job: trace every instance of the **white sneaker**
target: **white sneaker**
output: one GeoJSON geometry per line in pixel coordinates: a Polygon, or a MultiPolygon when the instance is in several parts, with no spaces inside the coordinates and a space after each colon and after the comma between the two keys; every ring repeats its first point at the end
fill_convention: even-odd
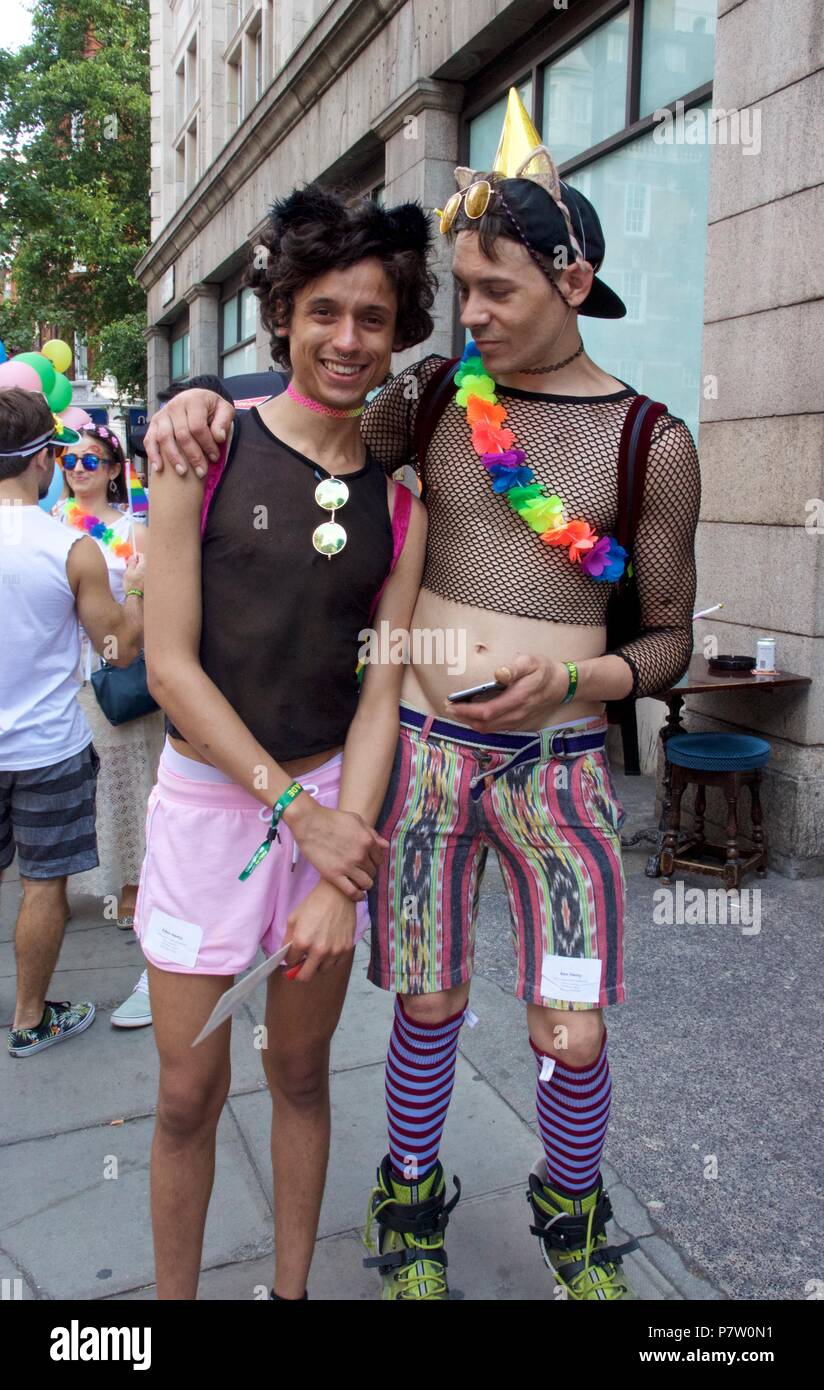
{"type": "Polygon", "coordinates": [[[124,1028],[135,1028],[151,1025],[152,1020],[147,971],[144,970],[130,995],[111,1016],[112,1026],[124,1028]]]}

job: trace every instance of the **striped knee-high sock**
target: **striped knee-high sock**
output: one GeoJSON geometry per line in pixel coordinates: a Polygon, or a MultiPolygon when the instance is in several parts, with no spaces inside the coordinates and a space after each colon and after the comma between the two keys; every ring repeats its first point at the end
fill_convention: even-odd
{"type": "Polygon", "coordinates": [[[545,1054],[531,1042],[538,1064],[538,1075],[536,1100],[538,1120],[546,1158],[548,1185],[566,1195],[577,1195],[591,1191],[597,1184],[610,1112],[611,1084],[604,1033],[598,1057],[594,1062],[580,1068],[571,1067],[557,1058],[549,1080],[540,1080],[545,1054]]]}
{"type": "Polygon", "coordinates": [[[431,1025],[417,1022],[407,1017],[400,999],[396,997],[394,1023],[387,1057],[385,1084],[391,1162],[396,1177],[421,1181],[435,1166],[454,1080],[459,1031],[465,1016],[465,1009],[442,1023],[431,1025]]]}

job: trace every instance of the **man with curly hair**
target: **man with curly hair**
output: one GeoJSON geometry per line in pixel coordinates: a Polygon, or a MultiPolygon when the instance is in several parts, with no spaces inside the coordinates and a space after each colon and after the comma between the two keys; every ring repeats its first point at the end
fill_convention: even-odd
{"type": "MultiPolygon", "coordinates": [[[[397,996],[385,1076],[389,1150],[380,1164],[369,1212],[380,1233],[375,1257],[386,1299],[437,1300],[448,1297],[444,1233],[452,1207],[438,1155],[468,1006],[480,882],[490,847],[498,856],[509,900],[517,962],[516,995],[524,1001],[529,1041],[537,1063],[536,1110],[543,1152],[527,1182],[534,1231],[559,1293],[577,1301],[621,1300],[635,1296],[605,1229],[611,1210],[600,1172],[612,1097],[603,1009],[623,1001],[623,874],[619,831],[622,819],[605,756],[605,703],[648,694],[677,681],[689,662],[695,579],[694,542],[700,487],[697,455],[686,425],[600,368],[585,352],[578,325],[582,316],[621,318],[626,307],[597,274],[605,254],[604,234],[592,203],[560,179],[536,131],[515,165],[485,174],[457,169],[459,188],[441,215],[441,230],[455,241],[453,271],[464,327],[473,335],[459,364],[430,355],[392,381],[367,409],[361,433],[389,471],[411,460],[420,477],[429,519],[426,565],[412,629],[463,633],[469,664],[459,679],[443,665],[420,663],[407,669],[402,689],[401,734],[379,826],[391,845],[371,896],[371,980],[397,996]],[[630,526],[625,485],[634,469],[642,501],[631,549],[641,614],[637,630],[607,647],[607,606],[611,588],[625,570],[630,526]],[[459,689],[492,684],[488,703],[458,698],[459,689]]],[[[232,414],[219,401],[196,393],[157,417],[149,460],[201,467],[232,414]]],[[[529,117],[515,110],[521,131],[529,117]]]]}
{"type": "Polygon", "coordinates": [[[230,1021],[191,1046],[223,994],[262,950],[270,957],[289,946],[282,966],[268,975],[264,1031],[256,1037],[271,1095],[276,1265],[272,1299],[303,1300],[323,1193],[329,1143],[328,1051],[345,995],[354,949],[368,922],[365,898],[388,844],[374,830],[398,737],[399,665],[369,666],[358,689],[359,632],[372,620],[405,631],[417,596],[425,546],[425,511],[409,491],[389,481],[359,433],[365,396],[387,376],[392,351],[418,343],[431,332],[427,223],[420,208],[349,207],[334,192],[310,187],[275,204],[264,241],[266,254],[252,274],[278,361],[292,367],[288,391],[237,417],[230,442],[207,481],[169,469],[151,483],[153,575],[146,596],[146,657],[151,691],[172,722],[148,810],[146,854],[134,925],[146,957],[160,1071],[151,1178],[157,1293],[162,1300],[196,1297],[204,1227],[214,1174],[216,1130],[230,1085],[230,1021]]]}

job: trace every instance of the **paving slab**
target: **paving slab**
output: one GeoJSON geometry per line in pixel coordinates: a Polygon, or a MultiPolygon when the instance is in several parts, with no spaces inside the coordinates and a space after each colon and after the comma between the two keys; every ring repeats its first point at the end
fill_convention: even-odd
{"type": "MultiPolygon", "coordinates": [[[[468,1196],[494,1191],[524,1180],[536,1157],[535,1138],[512,1111],[468,1064],[459,1058],[454,1096],[449,1111],[441,1156],[451,1192],[451,1174],[457,1173],[468,1196]]],[[[331,1084],[333,1111],[332,1140],[326,1192],[319,1230],[321,1237],[362,1224],[367,1200],[378,1163],[386,1151],[387,1140],[383,1093],[383,1065],[377,1065],[333,1073],[331,1084]]],[[[262,1181],[271,1186],[269,1143],[270,1111],[256,1096],[238,1096],[230,1103],[246,1138],[262,1181]]]]}
{"type": "MultiPolygon", "coordinates": [[[[0,1244],[12,1266],[29,1272],[41,1297],[86,1300],[148,1284],[154,1279],[149,1208],[149,1159],[153,1120],[143,1118],[117,1127],[106,1126],[25,1142],[15,1147],[13,1163],[5,1163],[0,1244]],[[107,1169],[118,1176],[105,1178],[107,1169]]],[[[221,1196],[209,1206],[203,1260],[207,1265],[245,1259],[273,1246],[271,1214],[231,1116],[224,1114],[218,1135],[215,1189],[221,1196]]]]}
{"type": "MultiPolygon", "coordinates": [[[[451,1298],[456,1301],[562,1301],[553,1294],[554,1284],[544,1264],[537,1241],[529,1233],[529,1210],[521,1187],[461,1201],[449,1222],[448,1241],[451,1298]]],[[[377,1301],[381,1282],[374,1271],[363,1269],[364,1248],[360,1229],[326,1237],[318,1242],[309,1281],[310,1299],[336,1301],[377,1301]]],[[[271,1256],[204,1271],[198,1296],[205,1300],[249,1300],[267,1296],[272,1276],[271,1256]]],[[[643,1253],[626,1256],[625,1267],[640,1299],[660,1302],[680,1298],[678,1291],[643,1253]]],[[[118,1295],[127,1300],[151,1300],[154,1296],[153,1286],[118,1295]]],[[[715,1298],[714,1291],[696,1281],[695,1298],[715,1298]]],[[[613,1226],[610,1236],[617,1241],[627,1239],[625,1231],[613,1226]]]]}
{"type": "MultiPolygon", "coordinates": [[[[3,1106],[6,1114],[13,1116],[13,1132],[6,1135],[16,1141],[96,1126],[120,1119],[154,1114],[158,1082],[158,1060],[152,1028],[118,1030],[109,1023],[112,1010],[125,998],[136,981],[141,964],[139,959],[134,966],[102,970],[89,976],[81,972],[55,972],[53,998],[93,998],[99,1011],[91,1027],[78,1037],[26,1059],[9,1058],[4,1049],[1,1057],[3,1106]]],[[[231,1049],[232,1067],[232,1093],[262,1091],[264,1103],[268,1095],[259,1052],[253,1047],[253,1022],[244,1014],[233,1024],[231,1049]]]]}

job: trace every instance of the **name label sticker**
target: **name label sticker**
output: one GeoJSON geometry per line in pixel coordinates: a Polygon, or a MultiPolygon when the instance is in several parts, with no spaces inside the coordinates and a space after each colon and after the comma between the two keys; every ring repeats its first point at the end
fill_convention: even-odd
{"type": "Polygon", "coordinates": [[[542,961],[541,992],[543,998],[558,999],[567,1002],[577,1002],[597,1004],[600,996],[602,961],[598,959],[577,958],[545,954],[542,961]]]}
{"type": "Polygon", "coordinates": [[[203,936],[203,929],[196,924],[174,917],[154,907],[151,914],[149,925],[143,944],[149,954],[161,959],[191,968],[195,965],[203,936]]]}

